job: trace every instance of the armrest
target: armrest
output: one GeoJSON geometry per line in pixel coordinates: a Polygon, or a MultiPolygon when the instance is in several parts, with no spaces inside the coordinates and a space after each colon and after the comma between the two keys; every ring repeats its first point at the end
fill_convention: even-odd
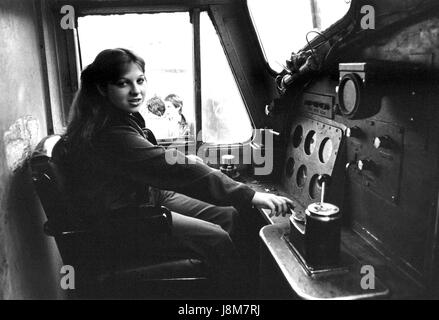
{"type": "Polygon", "coordinates": [[[79,225],[71,228],[47,221],[44,225],[44,231],[46,235],[57,237],[60,236],[68,236],[92,234],[98,234],[103,236],[120,235],[127,234],[131,235],[140,234],[168,234],[171,232],[172,220],[171,212],[165,207],[158,207],[143,205],[138,207],[128,207],[109,212],[102,216],[109,217],[100,220],[95,223],[79,225]]]}

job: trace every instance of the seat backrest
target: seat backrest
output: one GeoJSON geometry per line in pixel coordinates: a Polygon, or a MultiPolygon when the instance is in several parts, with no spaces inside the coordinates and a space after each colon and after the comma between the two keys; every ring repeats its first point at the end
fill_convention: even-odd
{"type": "Polygon", "coordinates": [[[77,227],[77,222],[73,220],[69,212],[67,193],[65,189],[65,180],[58,165],[52,159],[52,152],[56,144],[61,142],[61,136],[57,135],[52,135],[43,139],[36,147],[30,159],[30,165],[34,184],[47,218],[50,228],[64,230],[72,229],[77,227]]]}

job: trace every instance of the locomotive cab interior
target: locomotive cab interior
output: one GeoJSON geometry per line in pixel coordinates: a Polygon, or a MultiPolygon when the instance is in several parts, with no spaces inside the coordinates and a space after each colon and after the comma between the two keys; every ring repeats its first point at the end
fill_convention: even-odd
{"type": "MultiPolygon", "coordinates": [[[[80,73],[102,49],[127,46],[145,57],[149,99],[163,98],[165,108],[157,113],[145,107],[144,116],[161,145],[201,158],[205,163],[256,190],[286,196],[295,203],[287,216],[274,216],[268,209],[240,208],[244,218],[237,246],[250,270],[251,285],[245,299],[436,299],[439,295],[439,178],[439,4],[434,0],[341,0],[328,7],[327,0],[273,1],[245,0],[48,0],[16,1],[8,0],[0,4],[1,61],[2,87],[0,129],[2,133],[0,178],[0,299],[63,299],[69,297],[69,290],[61,287],[63,261],[53,238],[44,235],[43,226],[47,218],[31,179],[29,159],[38,142],[47,136],[63,134],[68,122],[69,109],[79,85],[80,73]],[[167,113],[173,95],[181,98],[180,113],[167,113]],[[169,127],[171,116],[184,116],[184,130],[169,127]]],[[[209,289],[204,288],[201,297],[209,298],[209,289]]]]}

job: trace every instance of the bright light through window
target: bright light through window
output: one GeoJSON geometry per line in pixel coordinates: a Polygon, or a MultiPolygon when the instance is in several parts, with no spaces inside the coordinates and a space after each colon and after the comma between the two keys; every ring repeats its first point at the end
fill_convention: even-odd
{"type": "Polygon", "coordinates": [[[180,138],[182,134],[193,134],[194,122],[194,105],[192,39],[192,26],[189,19],[189,13],[132,14],[101,16],[87,16],[78,18],[78,28],[81,51],[81,56],[83,67],[91,63],[97,54],[104,49],[121,47],[133,50],[146,60],[147,98],[151,103],[149,110],[146,106],[141,112],[145,119],[148,127],[152,130],[158,139],[180,138]],[[164,99],[171,94],[177,95],[183,104],[182,113],[187,123],[184,127],[181,123],[181,118],[176,110],[172,110],[170,103],[164,99]],[[163,103],[165,104],[165,109],[157,107],[163,103]]]}
{"type": "MultiPolygon", "coordinates": [[[[267,59],[271,68],[277,72],[281,72],[286,60],[290,58],[292,52],[297,52],[306,45],[306,35],[310,30],[320,31],[324,30],[344,16],[350,7],[350,1],[343,0],[248,0],[247,3],[267,59]]],[[[310,40],[315,37],[315,33],[311,33],[308,38],[310,40]]]]}
{"type": "Polygon", "coordinates": [[[252,126],[244,103],[217,34],[211,21],[207,13],[203,11],[200,16],[201,41],[201,67],[202,117],[202,131],[203,141],[212,143],[227,144],[243,142],[248,141],[252,135],[252,126]]]}
{"type": "MultiPolygon", "coordinates": [[[[133,50],[145,59],[146,65],[147,89],[148,100],[141,113],[145,119],[147,127],[151,129],[158,139],[174,139],[195,137],[194,73],[193,52],[193,27],[187,13],[178,13],[130,14],[102,16],[86,16],[78,19],[78,29],[83,67],[91,63],[97,54],[104,49],[121,47],[133,50]]],[[[207,13],[203,11],[200,16],[201,48],[202,135],[203,142],[223,144],[246,142],[252,137],[252,127],[250,119],[215,29],[207,13]]]]}

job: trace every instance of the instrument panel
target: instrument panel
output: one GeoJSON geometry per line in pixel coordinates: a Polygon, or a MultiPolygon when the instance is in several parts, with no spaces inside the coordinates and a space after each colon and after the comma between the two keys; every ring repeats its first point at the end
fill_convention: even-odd
{"type": "MultiPolygon", "coordinates": [[[[305,209],[310,203],[319,201],[322,187],[318,181],[318,176],[326,174],[333,177],[342,143],[343,133],[342,128],[320,121],[311,118],[300,116],[294,120],[292,124],[288,142],[284,168],[284,173],[282,177],[282,184],[285,190],[295,198],[305,209]]],[[[328,196],[332,196],[329,192],[328,196]]]]}
{"type": "Polygon", "coordinates": [[[425,272],[424,267],[427,262],[424,253],[430,250],[430,233],[433,227],[432,218],[438,214],[433,211],[436,194],[432,187],[435,183],[438,145],[434,142],[437,135],[437,115],[433,98],[438,95],[416,76],[406,77],[411,81],[401,81],[387,66],[362,63],[348,63],[340,66],[338,78],[327,76],[314,80],[291,106],[292,118],[286,139],[286,146],[281,179],[283,189],[301,205],[296,210],[296,222],[304,216],[303,210],[311,203],[320,201],[322,187],[318,181],[319,175],[330,175],[331,183],[327,186],[325,201],[337,205],[342,212],[344,226],[351,228],[386,254],[392,262],[416,279],[420,279],[425,272]],[[386,85],[382,79],[392,79],[386,85]]]}

